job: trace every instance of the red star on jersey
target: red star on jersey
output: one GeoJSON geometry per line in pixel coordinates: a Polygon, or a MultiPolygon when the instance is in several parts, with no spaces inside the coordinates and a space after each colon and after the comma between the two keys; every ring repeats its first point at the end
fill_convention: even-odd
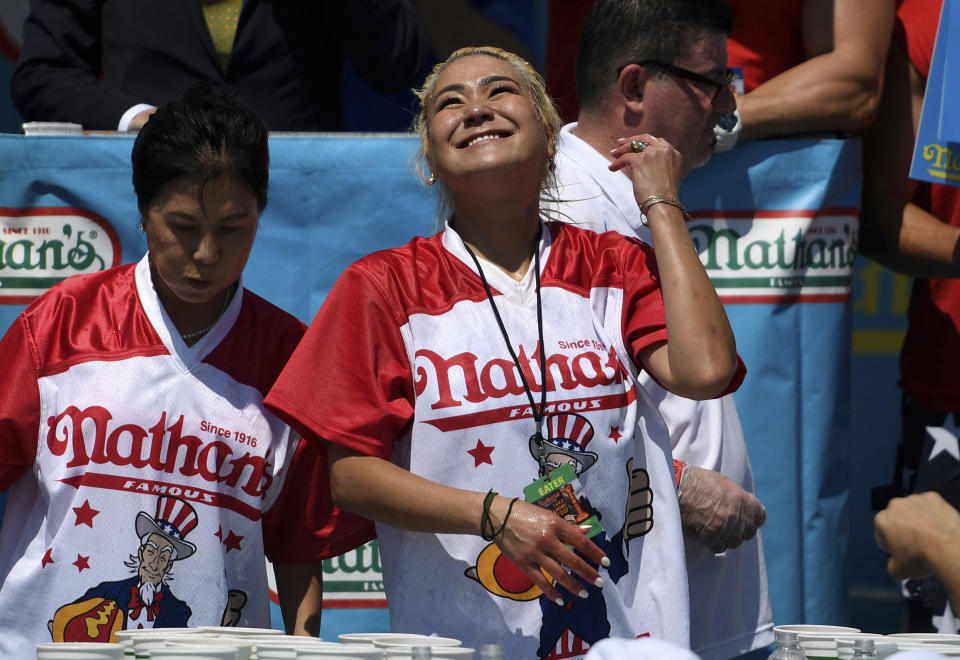
{"type": "Polygon", "coordinates": [[[491,454],[495,447],[493,446],[485,446],[479,438],[475,448],[467,451],[475,460],[475,468],[480,466],[483,463],[492,464],[491,454]]]}
{"type": "Polygon", "coordinates": [[[622,435],[619,431],[619,426],[611,426],[610,433],[608,437],[614,440],[615,445],[622,436],[622,435]]]}
{"type": "Polygon", "coordinates": [[[241,550],[240,541],[245,537],[234,534],[231,529],[228,534],[227,539],[223,542],[227,549],[226,552],[229,553],[229,551],[234,549],[241,550]]]}
{"type": "Polygon", "coordinates": [[[86,569],[90,569],[89,562],[89,556],[83,556],[78,554],[77,560],[72,564],[78,567],[78,572],[81,572],[86,569]]]}
{"type": "Polygon", "coordinates": [[[213,535],[215,536],[219,539],[221,543],[223,542],[223,538],[222,527],[218,525],[218,531],[213,535]]]}
{"type": "Polygon", "coordinates": [[[52,548],[48,548],[42,560],[42,568],[45,568],[47,564],[55,563],[52,557],[52,548]]]}
{"type": "Polygon", "coordinates": [[[92,508],[89,503],[89,500],[85,500],[82,506],[78,507],[73,507],[76,517],[75,526],[85,524],[92,528],[93,526],[93,519],[100,511],[92,508]]]}

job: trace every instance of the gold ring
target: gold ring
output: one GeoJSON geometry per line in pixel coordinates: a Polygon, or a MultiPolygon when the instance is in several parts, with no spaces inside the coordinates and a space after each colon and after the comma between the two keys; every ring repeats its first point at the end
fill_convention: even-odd
{"type": "Polygon", "coordinates": [[[640,153],[644,151],[649,145],[649,143],[638,139],[633,139],[630,144],[631,151],[635,153],[640,153]]]}

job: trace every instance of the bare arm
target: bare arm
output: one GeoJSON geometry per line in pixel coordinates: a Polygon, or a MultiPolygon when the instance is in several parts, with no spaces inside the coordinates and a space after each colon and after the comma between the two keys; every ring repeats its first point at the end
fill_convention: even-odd
{"type": "MultiPolygon", "coordinates": [[[[328,443],[331,490],[336,504],[341,508],[401,529],[438,533],[481,535],[480,522],[485,494],[446,486],[423,478],[378,457],[363,455],[333,443],[328,443]]],[[[504,526],[504,521],[510,502],[509,498],[497,496],[489,509],[494,529],[504,529],[494,540],[502,551],[528,575],[547,597],[562,602],[560,593],[542,571],[546,571],[558,583],[573,594],[583,589],[565,570],[565,566],[593,584],[600,574],[566,546],[571,545],[598,564],[605,558],[602,551],[584,536],[581,530],[550,512],[523,501],[517,501],[504,526]]]]}
{"type": "Polygon", "coordinates": [[[742,125],[740,140],[757,139],[773,136],[826,131],[858,131],[870,124],[876,113],[881,97],[884,58],[889,44],[893,22],[894,9],[892,0],[806,0],[803,4],[802,29],[806,61],[779,74],[737,99],[742,125]]]}
{"type": "Polygon", "coordinates": [[[955,609],[960,604],[960,513],[934,491],[891,500],[888,507],[875,516],[875,537],[880,548],[889,553],[888,571],[893,578],[919,577],[934,572],[947,588],[949,598],[955,609]]]}
{"type": "MultiPolygon", "coordinates": [[[[647,216],[656,252],[669,341],[645,348],[639,360],[665,388],[678,395],[693,399],[705,399],[717,396],[726,388],[735,372],[738,362],[734,336],[723,307],[699,257],[679,208],[661,202],[648,208],[647,216]]],[[[634,193],[639,205],[653,194],[677,198],[681,176],[684,168],[683,157],[665,140],[645,134],[636,137],[651,144],[641,153],[630,152],[630,137],[611,153],[614,159],[609,168],[614,171],[627,168],[634,184],[634,193]]]]}
{"type": "Polygon", "coordinates": [[[278,597],[286,631],[289,634],[318,637],[320,632],[322,608],[322,589],[323,585],[322,562],[305,562],[301,563],[273,563],[276,581],[278,597]]]}
{"type": "Polygon", "coordinates": [[[924,81],[897,44],[892,44],[887,62],[886,87],[877,120],[863,135],[864,178],[860,238],[860,249],[863,254],[894,270],[918,277],[960,277],[960,228],[949,225],[911,202],[917,183],[908,177],[925,88],[924,81]]]}

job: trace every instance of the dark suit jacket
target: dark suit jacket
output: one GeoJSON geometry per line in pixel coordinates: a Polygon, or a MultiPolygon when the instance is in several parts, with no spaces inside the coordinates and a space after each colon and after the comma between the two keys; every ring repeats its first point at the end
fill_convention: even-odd
{"type": "Polygon", "coordinates": [[[272,131],[340,130],[343,125],[341,91],[345,57],[371,86],[384,95],[398,91],[415,82],[427,59],[427,40],[411,0],[245,0],[227,72],[222,71],[198,0],[32,0],[23,33],[23,48],[11,82],[12,98],[25,121],[72,121],[91,129],[115,130],[123,113],[138,103],[157,105],[179,98],[191,84],[204,80],[225,84],[236,91],[238,98],[262,116],[272,131]]]}
{"type": "MultiPolygon", "coordinates": [[[[154,622],[154,628],[186,627],[192,612],[188,605],[174,596],[166,585],[162,585],[160,592],[164,594],[162,599],[159,603],[160,610],[154,622]]],[[[114,582],[104,582],[88,590],[77,602],[96,597],[100,597],[114,600],[124,612],[126,624],[131,593],[131,589],[138,585],[139,577],[135,575],[125,580],[114,582]]]]}

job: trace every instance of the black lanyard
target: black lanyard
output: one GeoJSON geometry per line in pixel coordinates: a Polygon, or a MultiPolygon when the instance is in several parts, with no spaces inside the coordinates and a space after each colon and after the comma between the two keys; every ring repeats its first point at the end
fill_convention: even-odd
{"type": "Polygon", "coordinates": [[[535,432],[530,438],[536,442],[538,449],[538,460],[541,476],[547,475],[545,441],[542,434],[542,426],[546,404],[546,392],[547,388],[546,377],[546,365],[543,330],[540,275],[539,246],[543,228],[541,223],[538,231],[534,258],[535,288],[536,294],[538,331],[541,377],[541,401],[539,410],[535,404],[532,392],[512,345],[506,329],[493,298],[492,293],[478,259],[470,247],[464,241],[463,245],[472,258],[475,264],[500,330],[512,358],[518,370],[525,391],[528,397],[536,427],[535,432]]]}

